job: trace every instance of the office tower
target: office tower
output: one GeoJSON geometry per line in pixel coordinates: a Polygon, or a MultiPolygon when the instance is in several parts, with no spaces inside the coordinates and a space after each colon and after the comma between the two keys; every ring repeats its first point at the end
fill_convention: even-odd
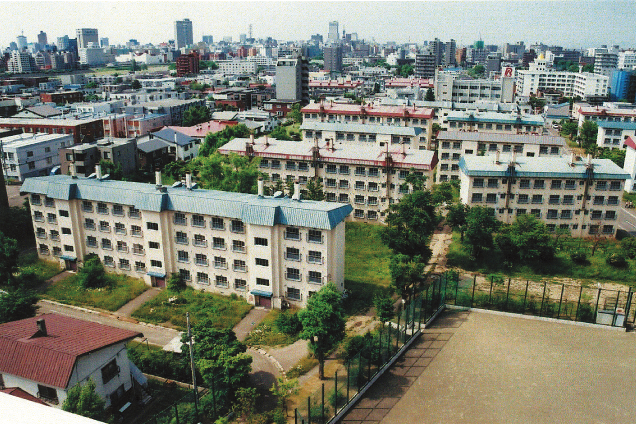
{"type": "Polygon", "coordinates": [[[69,46],[69,39],[68,35],[65,35],[65,36],[57,38],[57,47],[58,51],[61,51],[68,50],[69,46]]]}
{"type": "Polygon", "coordinates": [[[342,58],[343,56],[342,51],[342,47],[338,45],[339,46],[332,46],[323,48],[324,64],[324,70],[331,72],[338,72],[338,73],[342,71],[342,58]]]}
{"type": "Polygon", "coordinates": [[[276,98],[279,100],[300,100],[303,105],[309,103],[309,66],[307,57],[302,51],[277,60],[276,68],[276,98]]]}
{"type": "Polygon", "coordinates": [[[77,44],[78,48],[85,48],[89,47],[90,43],[94,43],[95,45],[99,45],[98,30],[93,28],[82,28],[76,30],[77,40],[77,44]]]}
{"type": "Polygon", "coordinates": [[[38,39],[38,44],[43,47],[44,46],[48,44],[47,35],[45,32],[41,31],[40,32],[37,37],[38,39]]]}
{"type": "Polygon", "coordinates": [[[17,47],[20,51],[27,47],[27,39],[25,36],[21,35],[20,35],[16,37],[17,43],[17,47]]]}
{"type": "Polygon", "coordinates": [[[109,45],[109,38],[103,37],[104,38],[100,38],[100,47],[108,47],[109,45]]]}
{"type": "Polygon", "coordinates": [[[193,44],[193,28],[192,23],[189,19],[185,19],[181,21],[175,21],[175,38],[176,48],[179,49],[187,46],[193,44]]]}
{"type": "Polygon", "coordinates": [[[207,44],[209,45],[213,44],[213,36],[211,35],[205,35],[202,37],[202,41],[207,44]]]}
{"type": "Polygon", "coordinates": [[[338,23],[337,21],[333,21],[329,23],[329,29],[328,40],[333,43],[337,43],[339,40],[338,23]]]}

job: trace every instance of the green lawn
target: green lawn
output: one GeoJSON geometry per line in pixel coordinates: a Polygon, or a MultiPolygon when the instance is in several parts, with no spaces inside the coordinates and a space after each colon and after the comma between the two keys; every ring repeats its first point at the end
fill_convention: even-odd
{"type": "Polygon", "coordinates": [[[360,223],[346,222],[345,276],[345,288],[350,291],[350,295],[344,302],[347,313],[353,314],[362,312],[372,305],[373,297],[377,291],[387,289],[391,281],[389,266],[392,251],[380,240],[380,232],[383,227],[379,225],[360,223]]]}
{"type": "Polygon", "coordinates": [[[289,335],[279,331],[275,323],[277,318],[281,312],[280,310],[271,310],[263,320],[246,338],[245,343],[249,346],[256,346],[260,345],[269,346],[286,346],[291,344],[298,340],[298,335],[289,335]]]}
{"type": "Polygon", "coordinates": [[[23,276],[28,276],[24,280],[30,288],[38,288],[43,282],[60,273],[61,269],[58,262],[49,261],[38,258],[37,253],[33,252],[20,256],[18,261],[19,271],[23,276]]]}
{"type": "Polygon", "coordinates": [[[91,307],[111,311],[115,311],[131,300],[143,293],[149,287],[141,280],[132,278],[124,275],[112,274],[107,274],[107,278],[110,280],[111,284],[107,287],[96,289],[82,289],[77,282],[78,275],[74,274],[52,285],[43,293],[42,297],[48,299],[72,305],[91,307]]]}
{"type": "Polygon", "coordinates": [[[191,323],[194,324],[206,318],[212,320],[214,327],[219,329],[232,328],[246,315],[253,306],[247,303],[244,299],[237,296],[224,296],[195,290],[190,287],[178,294],[167,290],[162,291],[158,296],[146,303],[131,315],[136,318],[151,323],[169,323],[181,329],[186,329],[186,312],[190,312],[191,323]],[[172,303],[169,298],[173,298],[172,303]]]}
{"type": "Polygon", "coordinates": [[[447,266],[460,268],[469,271],[474,271],[486,274],[495,273],[501,273],[519,278],[533,280],[555,277],[573,278],[589,283],[598,281],[615,282],[619,284],[626,284],[636,288],[636,260],[628,260],[629,266],[625,268],[616,268],[607,264],[604,260],[608,254],[620,251],[620,244],[614,240],[607,240],[597,248],[593,256],[591,256],[592,246],[591,240],[585,239],[568,239],[562,242],[553,261],[549,262],[544,261],[530,264],[516,264],[510,269],[504,267],[502,259],[498,251],[487,252],[477,261],[470,258],[468,253],[461,244],[459,234],[455,232],[447,256],[447,266]],[[576,265],[570,258],[570,251],[582,249],[587,252],[588,263],[584,265],[576,265]]]}

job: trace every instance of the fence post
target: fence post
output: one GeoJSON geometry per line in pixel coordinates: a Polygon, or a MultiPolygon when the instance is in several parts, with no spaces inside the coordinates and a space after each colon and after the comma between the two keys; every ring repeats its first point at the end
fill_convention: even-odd
{"type": "Polygon", "coordinates": [[[423,299],[421,295],[420,298],[420,306],[418,316],[418,331],[422,330],[421,329],[422,311],[424,305],[423,304],[423,299]]]}
{"type": "Polygon", "coordinates": [[[408,317],[410,306],[409,304],[404,310],[405,314],[404,327],[404,331],[402,337],[403,342],[401,343],[405,344],[406,340],[406,332],[408,327],[409,319],[409,315],[408,317]]]}
{"type": "Polygon", "coordinates": [[[474,275],[473,286],[471,302],[470,307],[472,308],[473,306],[475,293],[476,281],[476,275],[474,275]]]}
{"type": "Polygon", "coordinates": [[[296,407],[294,410],[294,424],[298,424],[298,410],[296,407]]]}
{"type": "Polygon", "coordinates": [[[347,401],[348,403],[350,399],[350,361],[347,361],[347,401]]]}
{"type": "Polygon", "coordinates": [[[523,306],[522,313],[523,315],[525,312],[526,302],[528,290],[529,282],[529,280],[527,280],[526,288],[525,290],[523,306]]]}
{"type": "Polygon", "coordinates": [[[582,294],[583,288],[583,286],[580,287],[580,292],[578,300],[576,313],[575,316],[575,322],[578,321],[578,317],[580,306],[582,294]]]}
{"type": "Polygon", "coordinates": [[[338,390],[338,372],[336,369],[335,373],[334,384],[335,382],[334,395],[335,396],[334,403],[334,416],[337,415],[338,409],[338,399],[339,395],[338,390]]]}
{"type": "Polygon", "coordinates": [[[617,294],[617,297],[614,310],[613,318],[612,322],[612,326],[615,326],[616,319],[616,315],[621,291],[619,290],[617,294]]]}
{"type": "Polygon", "coordinates": [[[325,392],[325,388],[324,383],[322,383],[321,396],[321,424],[324,424],[325,420],[325,407],[324,409],[325,403],[325,395],[324,397],[325,392]]]}
{"type": "Polygon", "coordinates": [[[560,298],[559,306],[558,310],[557,319],[560,319],[560,312],[562,305],[564,290],[565,285],[563,284],[562,283],[562,288],[560,298]]]}
{"type": "Polygon", "coordinates": [[[505,309],[507,312],[508,308],[509,294],[511,282],[511,278],[509,276],[509,278],[506,295],[505,309]]]}
{"type": "Polygon", "coordinates": [[[542,299],[541,304],[539,316],[541,317],[542,315],[543,308],[544,304],[545,294],[547,282],[544,282],[544,287],[542,295],[542,299]]]}
{"type": "Polygon", "coordinates": [[[428,320],[428,314],[429,304],[432,302],[429,302],[429,291],[430,285],[428,288],[427,286],[425,297],[426,295],[426,300],[425,317],[425,321],[428,320]]]}
{"type": "Polygon", "coordinates": [[[598,311],[598,307],[600,299],[601,290],[602,290],[599,286],[597,289],[598,291],[597,298],[594,315],[594,319],[596,320],[596,318],[598,311]]]}
{"type": "Polygon", "coordinates": [[[307,418],[308,424],[311,424],[311,407],[310,396],[308,396],[307,401],[308,412],[307,413],[307,418]]]}
{"type": "Polygon", "coordinates": [[[628,293],[626,302],[625,313],[624,326],[627,326],[628,319],[631,308],[632,300],[632,292],[631,285],[628,289],[628,293]]]}
{"type": "Polygon", "coordinates": [[[179,422],[179,418],[177,405],[175,402],[174,406],[175,412],[176,424],[180,424],[179,422]]]}
{"type": "Polygon", "coordinates": [[[459,282],[459,271],[457,271],[457,274],[453,274],[453,278],[455,279],[456,287],[456,291],[455,295],[454,304],[457,305],[458,290],[459,282]]]}
{"type": "Polygon", "coordinates": [[[399,331],[400,327],[401,311],[399,307],[398,309],[398,315],[397,328],[396,341],[396,345],[395,349],[397,353],[397,351],[399,347],[400,329],[399,331]]]}
{"type": "Polygon", "coordinates": [[[367,380],[365,384],[365,385],[369,383],[371,375],[371,352],[369,352],[369,358],[367,358],[367,380]]]}
{"type": "Polygon", "coordinates": [[[492,294],[493,286],[494,276],[491,275],[491,281],[489,295],[489,308],[492,308],[492,294]]]}

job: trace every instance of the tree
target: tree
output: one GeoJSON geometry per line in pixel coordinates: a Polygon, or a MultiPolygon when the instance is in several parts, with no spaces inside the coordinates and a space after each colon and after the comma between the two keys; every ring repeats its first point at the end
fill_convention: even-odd
{"type": "Polygon", "coordinates": [[[568,120],[562,119],[560,125],[561,123],[561,134],[564,136],[570,136],[570,138],[572,138],[576,136],[578,132],[578,125],[574,122],[568,120]]]}
{"type": "Polygon", "coordinates": [[[433,91],[432,88],[429,87],[426,92],[424,101],[435,101],[435,96],[433,91]]]}
{"type": "Polygon", "coordinates": [[[243,387],[236,390],[236,400],[232,408],[233,412],[244,422],[251,423],[256,407],[256,401],[257,393],[255,387],[243,387]]]}
{"type": "Polygon", "coordinates": [[[300,104],[295,104],[294,106],[293,104],[291,111],[289,112],[288,117],[292,119],[296,124],[302,124],[303,120],[303,116],[301,112],[301,109],[300,104]]]}
{"type": "Polygon", "coordinates": [[[87,83],[85,87],[85,88],[90,89],[98,88],[97,87],[97,83],[94,82],[94,81],[90,81],[92,82],[87,83]]]}
{"type": "Polygon", "coordinates": [[[79,286],[85,289],[99,288],[107,285],[108,281],[103,264],[102,264],[98,255],[90,253],[84,257],[84,263],[78,274],[78,282],[79,286]]]}
{"type": "Polygon", "coordinates": [[[593,73],[594,71],[594,64],[586,64],[581,68],[581,72],[586,72],[593,73]]]}
{"type": "MultiPolygon", "coordinates": [[[[193,338],[194,356],[196,360],[196,365],[207,387],[214,387],[220,409],[227,409],[234,399],[238,389],[248,386],[252,360],[251,356],[246,353],[247,347],[237,339],[235,333],[230,329],[217,330],[211,320],[206,319],[194,325],[192,330],[193,338]]],[[[187,332],[182,337],[182,353],[187,356],[189,353],[187,332]]]]}
{"type": "Polygon", "coordinates": [[[422,174],[417,172],[414,168],[411,168],[408,175],[407,175],[404,181],[412,186],[414,191],[421,191],[425,189],[425,184],[427,177],[422,174]]]}
{"type": "Polygon", "coordinates": [[[173,292],[180,292],[184,290],[187,286],[186,281],[180,273],[172,273],[166,281],[166,285],[169,290],[173,292]]]}
{"type": "Polygon", "coordinates": [[[537,109],[542,110],[543,108],[546,104],[546,100],[532,96],[529,99],[528,104],[532,107],[534,111],[539,110],[537,109]]]}
{"type": "Polygon", "coordinates": [[[307,200],[323,201],[325,199],[325,195],[323,186],[321,178],[310,178],[307,183],[306,187],[307,193],[307,200]]]}
{"type": "Polygon", "coordinates": [[[395,314],[394,303],[390,296],[383,294],[377,294],[374,298],[374,305],[376,309],[376,315],[379,320],[384,323],[391,320],[395,314]]]}
{"type": "Polygon", "coordinates": [[[279,125],[272,130],[270,134],[270,138],[271,137],[278,140],[292,141],[292,137],[287,134],[286,127],[281,125],[279,125]]]}
{"type": "Polygon", "coordinates": [[[447,181],[435,185],[431,188],[432,200],[435,205],[441,205],[445,203],[447,204],[453,201],[453,195],[454,187],[452,183],[447,181]]]}
{"type": "Polygon", "coordinates": [[[19,252],[17,242],[16,240],[5,236],[0,231],[0,286],[11,286],[14,281],[14,275],[18,269],[18,262],[19,252]]]}
{"type": "Polygon", "coordinates": [[[414,74],[414,67],[409,64],[405,64],[398,67],[398,71],[397,73],[401,76],[406,78],[407,77],[414,74]]]}
{"type": "Polygon", "coordinates": [[[497,229],[498,223],[494,215],[494,210],[490,208],[478,206],[473,206],[468,212],[466,218],[466,241],[469,245],[471,249],[471,255],[476,258],[480,257],[483,250],[492,247],[493,243],[493,232],[497,229]]]}
{"type": "Polygon", "coordinates": [[[141,82],[136,79],[132,81],[131,88],[135,90],[141,89],[142,87],[141,82]]]}
{"type": "Polygon", "coordinates": [[[116,166],[113,162],[103,159],[99,162],[103,175],[109,174],[111,179],[116,180],[121,180],[123,176],[123,167],[119,161],[116,166]]]}
{"type": "Polygon", "coordinates": [[[186,110],[183,115],[182,125],[187,127],[188,126],[193,126],[197,124],[209,121],[211,116],[210,111],[206,106],[192,106],[186,110]]]}
{"type": "Polygon", "coordinates": [[[517,259],[526,263],[540,260],[545,261],[551,261],[554,257],[556,249],[554,240],[548,231],[545,225],[532,214],[524,214],[516,217],[514,221],[511,225],[503,227],[495,239],[495,241],[500,250],[511,259],[517,259]]]}
{"type": "Polygon", "coordinates": [[[66,400],[62,403],[62,409],[66,411],[96,420],[103,421],[108,421],[108,416],[105,411],[105,401],[95,392],[96,386],[92,378],[90,378],[83,386],[79,383],[72,387],[68,392],[66,400]]]}
{"type": "Polygon", "coordinates": [[[469,206],[462,203],[452,203],[447,206],[447,211],[446,220],[447,224],[451,226],[455,230],[460,232],[460,239],[463,243],[464,239],[464,234],[466,229],[467,219],[467,215],[470,208],[469,206]]]}
{"type": "Polygon", "coordinates": [[[594,121],[586,120],[583,124],[580,129],[581,147],[586,148],[592,145],[596,145],[596,143],[598,132],[598,126],[594,121]]]}
{"type": "Polygon", "coordinates": [[[233,126],[229,126],[220,132],[207,134],[199,151],[199,156],[208,156],[214,153],[217,149],[236,137],[243,138],[250,136],[250,130],[243,124],[233,126]]]}
{"type": "Polygon", "coordinates": [[[242,156],[234,154],[224,155],[217,152],[207,157],[200,156],[194,159],[191,163],[192,168],[198,170],[199,179],[198,182],[202,188],[243,193],[257,194],[257,183],[258,177],[262,175],[258,167],[259,159],[253,160],[246,156],[242,156]]]}
{"type": "Polygon", "coordinates": [[[411,257],[420,255],[424,263],[431,257],[431,251],[428,245],[429,238],[435,228],[436,222],[435,208],[430,191],[416,191],[405,196],[397,203],[390,206],[386,221],[387,226],[382,229],[381,237],[384,243],[396,253],[407,255],[411,257]]]}
{"type": "Polygon", "coordinates": [[[319,378],[324,381],[324,363],[326,356],[331,349],[344,338],[345,330],[345,318],[342,310],[341,303],[342,296],[334,284],[330,282],[307,300],[307,307],[299,312],[299,318],[303,326],[303,330],[299,336],[303,339],[309,340],[310,349],[313,353],[319,362],[319,378]]]}
{"type": "Polygon", "coordinates": [[[405,300],[408,298],[412,288],[418,285],[421,281],[426,263],[421,256],[416,256],[412,258],[406,255],[400,254],[392,256],[389,266],[392,281],[391,285],[400,296],[405,300]]]}
{"type": "Polygon", "coordinates": [[[621,149],[617,149],[601,148],[598,157],[600,158],[609,159],[613,161],[617,165],[622,168],[624,165],[626,153],[626,150],[621,149]]]}
{"type": "Polygon", "coordinates": [[[38,297],[34,291],[20,287],[16,288],[10,288],[4,292],[0,292],[0,323],[10,322],[35,316],[37,308],[38,297]]]}
{"type": "Polygon", "coordinates": [[[474,67],[467,71],[470,76],[476,77],[480,77],[484,75],[485,73],[485,67],[482,65],[475,65],[474,67]]]}
{"type": "Polygon", "coordinates": [[[274,383],[270,389],[270,392],[276,397],[278,402],[278,406],[286,410],[287,406],[287,401],[289,397],[295,395],[298,391],[298,379],[288,379],[283,376],[278,376],[276,383],[274,383]]]}

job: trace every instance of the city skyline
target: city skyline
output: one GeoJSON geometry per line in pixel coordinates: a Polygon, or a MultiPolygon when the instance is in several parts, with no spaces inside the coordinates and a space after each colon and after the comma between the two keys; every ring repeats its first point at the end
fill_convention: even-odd
{"type": "Polygon", "coordinates": [[[203,35],[212,35],[216,41],[230,35],[237,42],[240,34],[247,34],[252,23],[254,37],[258,39],[270,36],[278,40],[306,40],[317,33],[327,39],[330,21],[339,21],[339,32],[356,33],[360,39],[382,43],[389,41],[421,44],[437,37],[443,40],[454,38],[458,45],[469,45],[481,38],[487,44],[499,44],[520,41],[577,48],[619,44],[622,48],[636,48],[636,32],[620,30],[636,26],[636,9],[630,1],[513,1],[493,1],[365,2],[197,2],[163,2],[145,1],[130,3],[110,1],[96,2],[5,2],[0,14],[5,27],[0,37],[0,46],[5,48],[24,32],[29,42],[37,41],[37,34],[44,30],[50,43],[65,35],[73,37],[77,28],[98,28],[99,36],[109,38],[111,44],[123,44],[130,39],[136,39],[142,44],[166,42],[174,38],[174,21],[189,18],[193,23],[194,43],[201,41],[203,35]],[[123,16],[135,16],[134,22],[118,23],[117,19],[123,16]],[[611,27],[606,24],[613,17],[620,17],[620,23],[611,27]],[[454,24],[458,16],[465,17],[458,26],[454,24]]]}

